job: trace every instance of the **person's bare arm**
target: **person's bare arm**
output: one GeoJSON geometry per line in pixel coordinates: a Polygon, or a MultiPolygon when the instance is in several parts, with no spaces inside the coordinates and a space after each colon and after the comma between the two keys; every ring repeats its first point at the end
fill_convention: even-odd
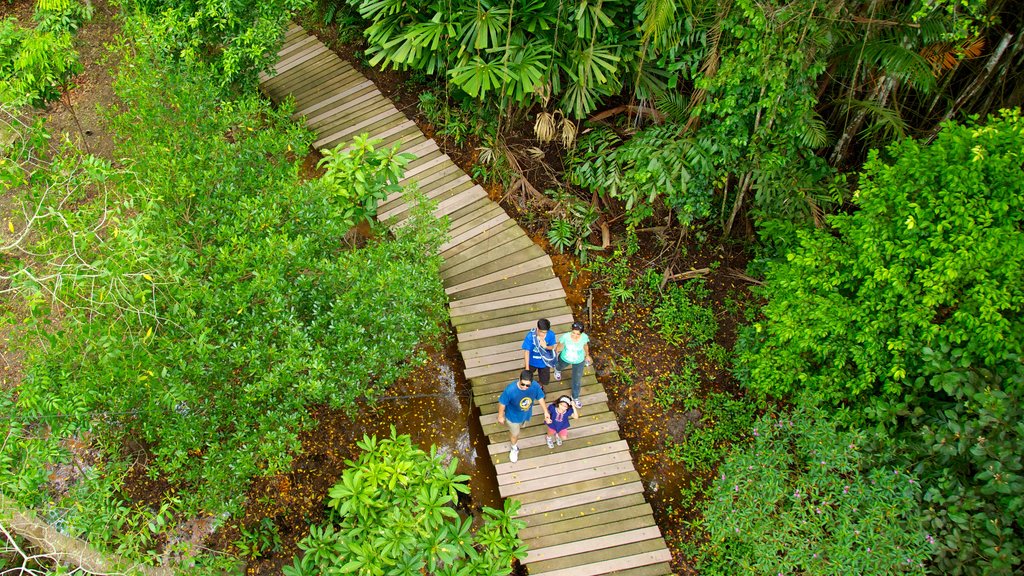
{"type": "Polygon", "coordinates": [[[523,350],[524,366],[524,370],[528,370],[530,368],[529,364],[530,358],[530,352],[527,350],[523,350]]]}
{"type": "Polygon", "coordinates": [[[551,422],[551,418],[547,408],[547,405],[543,397],[538,400],[543,414],[545,423],[550,424],[551,422]]]}
{"type": "Polygon", "coordinates": [[[500,425],[505,423],[505,415],[506,405],[499,403],[497,417],[497,421],[500,425]]]}

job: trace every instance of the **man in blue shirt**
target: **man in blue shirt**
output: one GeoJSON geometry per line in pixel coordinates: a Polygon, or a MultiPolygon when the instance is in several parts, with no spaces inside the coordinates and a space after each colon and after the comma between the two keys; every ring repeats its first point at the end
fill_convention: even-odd
{"type": "Polygon", "coordinates": [[[517,443],[521,428],[527,424],[532,414],[533,405],[535,401],[539,403],[545,422],[550,424],[550,418],[544,398],[544,391],[537,382],[533,381],[532,375],[529,370],[523,370],[518,380],[508,385],[501,394],[498,407],[497,422],[501,424],[506,424],[509,429],[511,446],[509,460],[513,463],[517,462],[519,450],[517,443]]]}
{"type": "Polygon", "coordinates": [[[531,330],[526,334],[522,346],[524,362],[524,370],[528,370],[532,373],[537,371],[538,381],[542,387],[547,385],[550,379],[551,367],[555,365],[556,359],[555,351],[557,340],[555,333],[550,329],[551,325],[549,319],[543,318],[537,321],[537,327],[531,330]]]}

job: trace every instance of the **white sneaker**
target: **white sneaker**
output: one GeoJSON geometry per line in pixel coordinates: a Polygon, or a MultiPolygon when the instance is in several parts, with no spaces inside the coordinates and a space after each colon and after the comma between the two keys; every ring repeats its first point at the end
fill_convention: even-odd
{"type": "MultiPolygon", "coordinates": [[[[554,448],[554,444],[552,436],[547,436],[546,441],[547,445],[549,449],[553,449],[554,448]]],[[[559,438],[559,445],[561,444],[561,440],[559,438]]]]}
{"type": "Polygon", "coordinates": [[[578,398],[573,399],[573,401],[576,408],[580,408],[582,407],[582,403],[580,399],[578,398]]]}
{"type": "Polygon", "coordinates": [[[555,438],[557,446],[562,446],[563,441],[561,437],[560,436],[556,436],[556,438],[555,438]]]}
{"type": "Polygon", "coordinates": [[[514,463],[518,461],[519,449],[517,445],[513,445],[510,450],[509,457],[510,462],[514,463]]]}
{"type": "Polygon", "coordinates": [[[560,381],[562,376],[560,371],[556,370],[555,370],[553,374],[553,376],[556,381],[560,381]]]}

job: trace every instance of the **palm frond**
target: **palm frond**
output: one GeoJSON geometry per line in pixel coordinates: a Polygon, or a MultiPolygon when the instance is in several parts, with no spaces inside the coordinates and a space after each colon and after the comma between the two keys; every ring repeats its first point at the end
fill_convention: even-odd
{"type": "Polygon", "coordinates": [[[881,136],[885,143],[898,138],[902,138],[906,136],[908,128],[906,121],[892,108],[880,105],[876,102],[856,99],[849,99],[842,101],[843,106],[851,111],[865,110],[871,121],[863,131],[862,135],[867,139],[873,136],[881,136]]]}
{"type": "Polygon", "coordinates": [[[689,114],[689,101],[682,94],[673,92],[664,92],[656,97],[656,103],[658,110],[664,114],[667,120],[680,123],[685,122],[689,114]]]}
{"type": "Polygon", "coordinates": [[[829,135],[824,120],[815,112],[801,124],[801,132],[799,136],[800,143],[808,148],[814,149],[818,149],[823,147],[829,143],[829,135]]]}
{"type": "Polygon", "coordinates": [[[640,5],[641,20],[640,29],[642,33],[643,42],[663,46],[666,35],[674,26],[678,8],[676,0],[644,0],[640,5]]]}
{"type": "Polygon", "coordinates": [[[850,73],[861,63],[881,73],[894,78],[901,82],[910,84],[916,89],[926,93],[931,91],[935,86],[935,78],[928,60],[918,53],[901,45],[885,40],[876,40],[857,45],[847,45],[836,51],[833,55],[838,58],[838,71],[850,73]]]}

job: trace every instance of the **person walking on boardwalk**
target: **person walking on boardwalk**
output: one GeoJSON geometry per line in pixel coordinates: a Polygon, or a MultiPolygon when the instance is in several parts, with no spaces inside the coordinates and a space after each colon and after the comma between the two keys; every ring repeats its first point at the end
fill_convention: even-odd
{"type": "Polygon", "coordinates": [[[571,331],[562,335],[558,340],[556,351],[558,355],[556,367],[556,379],[560,379],[560,371],[572,366],[571,385],[572,402],[575,408],[583,407],[580,399],[581,391],[581,383],[584,367],[592,365],[592,359],[589,348],[589,337],[584,331],[584,325],[580,322],[574,322],[571,327],[571,331]]]}
{"type": "Polygon", "coordinates": [[[519,450],[517,443],[522,427],[527,425],[531,416],[534,402],[539,403],[546,424],[550,424],[551,420],[544,398],[544,392],[538,383],[533,380],[532,373],[528,370],[522,370],[518,380],[506,386],[499,399],[497,419],[498,424],[506,424],[510,432],[510,439],[511,447],[509,455],[510,462],[517,463],[519,450]]]}
{"type": "Polygon", "coordinates": [[[567,437],[570,424],[570,414],[573,419],[578,419],[579,415],[578,410],[573,406],[570,397],[562,395],[554,404],[549,405],[547,410],[550,420],[548,423],[546,442],[549,449],[554,449],[556,442],[559,447],[567,437]]]}
{"type": "Polygon", "coordinates": [[[530,371],[532,378],[533,371],[537,371],[537,379],[542,388],[550,382],[551,367],[556,363],[555,349],[557,344],[556,336],[552,330],[548,319],[543,318],[538,320],[536,328],[532,328],[525,336],[522,346],[524,362],[524,370],[530,371]]]}

